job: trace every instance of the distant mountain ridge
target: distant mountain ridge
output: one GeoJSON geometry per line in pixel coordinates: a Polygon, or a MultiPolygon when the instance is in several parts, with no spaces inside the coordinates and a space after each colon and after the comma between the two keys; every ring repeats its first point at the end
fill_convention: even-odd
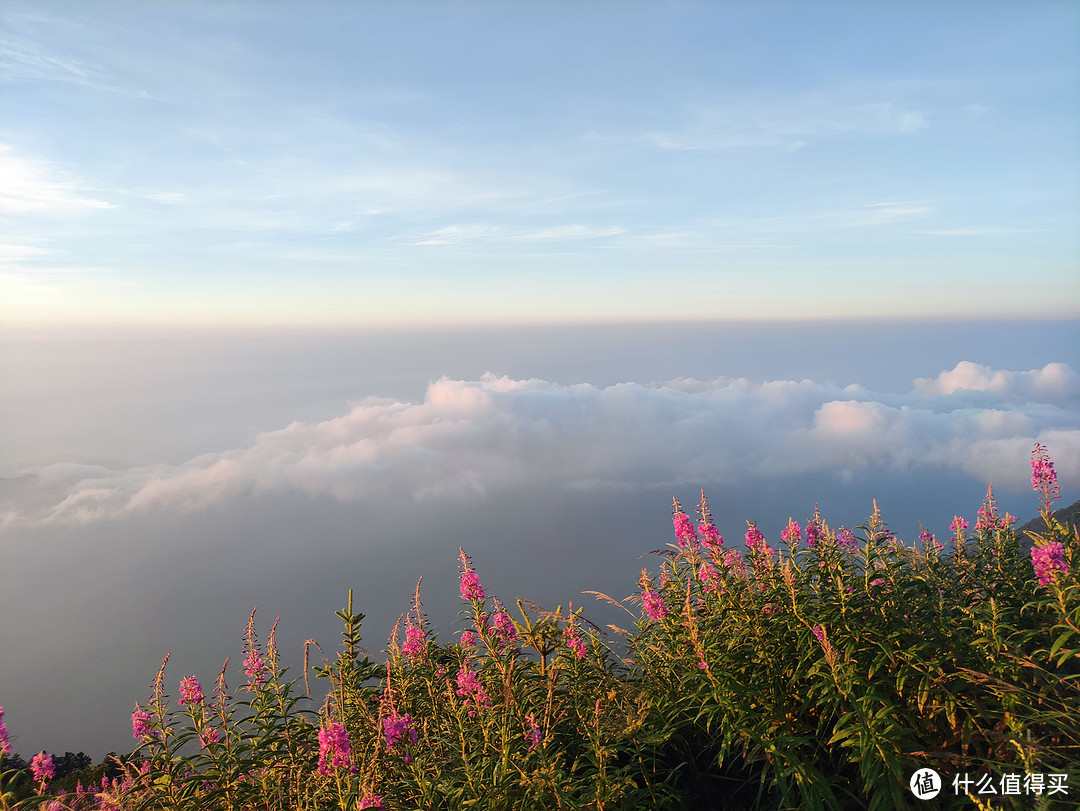
{"type": "MultiPolygon", "coordinates": [[[[1069,506],[1056,509],[1050,514],[1055,518],[1062,523],[1067,525],[1075,523],[1080,523],[1080,499],[1069,506]]],[[[1018,529],[1018,533],[1023,533],[1027,531],[1038,532],[1045,530],[1045,522],[1041,516],[1037,516],[1023,525],[1018,529]]]]}

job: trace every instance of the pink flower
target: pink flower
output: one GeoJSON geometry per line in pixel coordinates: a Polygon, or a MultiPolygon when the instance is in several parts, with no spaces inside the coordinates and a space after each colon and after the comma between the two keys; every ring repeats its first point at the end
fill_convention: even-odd
{"type": "Polygon", "coordinates": [[[698,577],[702,584],[705,591],[713,591],[717,588],[719,577],[718,572],[710,565],[704,562],[698,571],[698,577]]]}
{"type": "Polygon", "coordinates": [[[422,628],[412,625],[407,625],[405,632],[406,640],[402,646],[402,650],[411,661],[422,661],[426,653],[426,635],[422,628]]]}
{"type": "Polygon", "coordinates": [[[852,531],[842,526],[841,526],[836,535],[837,544],[844,552],[855,552],[858,548],[858,539],[852,531]]]}
{"type": "Polygon", "coordinates": [[[1064,546],[1059,542],[1052,542],[1045,545],[1033,547],[1031,551],[1032,562],[1035,574],[1041,585],[1048,585],[1055,580],[1055,572],[1068,573],[1068,567],[1064,559],[1064,546]]]}
{"type": "Polygon", "coordinates": [[[10,740],[3,717],[3,708],[0,704],[0,757],[12,751],[10,740]]]}
{"type": "Polygon", "coordinates": [[[496,640],[496,644],[501,648],[505,648],[516,642],[518,638],[516,628],[509,614],[496,602],[497,609],[491,618],[492,632],[496,640]]]}
{"type": "Polygon", "coordinates": [[[1033,448],[1031,464],[1032,468],[1032,486],[1034,491],[1042,494],[1044,508],[1049,511],[1050,505],[1061,495],[1057,482],[1057,474],[1044,446],[1037,442],[1033,448]]]}
{"type": "Polygon", "coordinates": [[[356,767],[350,765],[351,747],[347,733],[343,724],[335,722],[320,728],[318,737],[320,750],[317,771],[321,776],[331,774],[333,768],[346,767],[355,773],[356,767]]]}
{"type": "Polygon", "coordinates": [[[254,619],[255,611],[253,611],[245,629],[245,658],[244,662],[245,674],[248,678],[248,688],[251,689],[267,680],[267,667],[264,662],[261,651],[259,647],[255,630],[254,619]]]}
{"type": "Polygon", "coordinates": [[[724,564],[732,574],[739,575],[745,574],[747,570],[745,564],[742,554],[736,549],[729,549],[725,554],[723,562],[724,564]]]}
{"type": "Polygon", "coordinates": [[[763,556],[767,562],[771,561],[771,557],[774,551],[767,543],[763,535],[758,529],[754,523],[748,521],[748,529],[745,536],[747,549],[752,555],[759,554],[763,556]]]}
{"type": "Polygon", "coordinates": [[[194,705],[202,703],[203,699],[203,694],[201,686],[195,675],[183,678],[180,684],[180,696],[179,703],[181,706],[188,705],[194,705]]]}
{"type": "Polygon", "coordinates": [[[706,671],[708,670],[708,664],[703,660],[698,663],[699,670],[706,671]]]}
{"type": "Polygon", "coordinates": [[[373,793],[367,793],[359,801],[358,809],[385,809],[382,798],[378,795],[373,793]]]}
{"type": "Polygon", "coordinates": [[[412,726],[413,722],[409,714],[399,715],[395,712],[383,720],[384,735],[388,751],[392,749],[400,738],[407,735],[410,744],[416,744],[418,740],[417,730],[412,726]]]}
{"type": "Polygon", "coordinates": [[[953,522],[951,523],[949,528],[953,533],[959,537],[969,527],[969,523],[959,516],[954,516],[953,522]]]}
{"type": "MultiPolygon", "coordinates": [[[[658,593],[653,591],[646,584],[643,588],[642,594],[643,606],[645,612],[648,617],[655,621],[659,621],[665,618],[670,612],[668,608],[664,603],[662,596],[658,593]]],[[[646,573],[643,569],[643,579],[646,573]]]]}
{"type": "Polygon", "coordinates": [[[674,506],[673,515],[673,523],[677,542],[680,547],[692,547],[696,546],[698,539],[696,531],[689,517],[683,512],[677,499],[673,499],[674,506]]]}
{"type": "Polygon", "coordinates": [[[585,644],[581,639],[579,635],[578,630],[572,623],[564,629],[563,634],[564,638],[569,649],[573,650],[579,660],[584,659],[586,655],[587,649],[585,644]]]}
{"type": "Polygon", "coordinates": [[[537,747],[542,740],[542,732],[536,721],[534,713],[531,713],[526,716],[526,722],[530,725],[525,734],[525,739],[530,741],[528,751],[531,751],[537,747]]]}
{"type": "MultiPolygon", "coordinates": [[[[802,540],[802,534],[799,524],[789,517],[789,521],[786,527],[781,533],[781,539],[787,544],[797,543],[802,540]]],[[[748,533],[748,542],[749,540],[749,531],[748,533]]]]}
{"type": "Polygon", "coordinates": [[[940,551],[943,547],[943,545],[936,541],[936,536],[925,529],[920,534],[919,538],[923,543],[925,548],[928,552],[932,550],[935,552],[940,551]]]}
{"type": "Polygon", "coordinates": [[[31,770],[33,777],[36,782],[42,782],[55,778],[55,769],[51,755],[43,751],[32,758],[31,765],[31,770]]]}
{"type": "Polygon", "coordinates": [[[206,749],[210,743],[215,743],[220,741],[220,736],[217,729],[213,727],[208,727],[199,734],[202,749],[206,749]]]}
{"type": "Polygon", "coordinates": [[[147,741],[153,736],[152,727],[153,716],[149,711],[141,709],[136,702],[132,715],[133,738],[147,741]]]}
{"type": "Polygon", "coordinates": [[[472,570],[470,560],[461,547],[459,547],[461,565],[460,574],[461,581],[460,588],[461,598],[468,601],[483,601],[485,596],[483,588],[476,573],[472,570]]]}
{"type": "Polygon", "coordinates": [[[463,648],[475,648],[477,644],[476,635],[470,630],[462,631],[460,643],[463,648]]]}
{"type": "MultiPolygon", "coordinates": [[[[475,707],[490,705],[490,699],[474,671],[467,667],[463,667],[459,670],[456,681],[458,686],[456,694],[467,702],[471,701],[475,707]]],[[[471,717],[475,716],[475,708],[469,710],[468,715],[471,717]]]]}

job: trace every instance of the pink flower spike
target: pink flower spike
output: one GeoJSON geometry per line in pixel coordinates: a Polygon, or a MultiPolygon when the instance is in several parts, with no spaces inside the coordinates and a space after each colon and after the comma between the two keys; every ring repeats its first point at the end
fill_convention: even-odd
{"type": "Polygon", "coordinates": [[[152,737],[152,724],[153,716],[149,711],[141,709],[137,703],[132,714],[132,719],[133,737],[146,742],[152,737]]]}
{"type": "Polygon", "coordinates": [[[3,715],[3,708],[0,704],[0,757],[7,753],[11,752],[12,748],[4,720],[3,715]]]}
{"type": "Polygon", "coordinates": [[[673,523],[677,542],[680,547],[696,547],[698,540],[697,533],[689,517],[683,512],[680,504],[677,499],[673,499],[673,523]]]}
{"type": "Polygon", "coordinates": [[[1045,448],[1042,444],[1036,443],[1032,452],[1032,486],[1034,491],[1042,494],[1043,509],[1048,512],[1053,502],[1057,500],[1060,495],[1058,484],[1057,474],[1045,448]]]}
{"type": "Polygon", "coordinates": [[[356,773],[356,767],[350,765],[351,747],[347,733],[343,724],[335,722],[320,728],[318,737],[320,749],[317,771],[321,776],[331,774],[334,768],[345,767],[349,768],[351,772],[356,773]]]}
{"type": "Polygon", "coordinates": [[[1064,546],[1059,542],[1052,542],[1046,545],[1033,547],[1031,551],[1032,562],[1035,574],[1039,581],[1040,585],[1048,585],[1054,582],[1057,571],[1063,574],[1068,574],[1068,566],[1064,559],[1064,546]]]}
{"type": "Polygon", "coordinates": [[[183,678],[180,685],[180,696],[179,703],[181,706],[188,705],[195,705],[203,703],[203,694],[201,686],[195,675],[183,678]]]}
{"type": "Polygon", "coordinates": [[[789,517],[789,521],[786,527],[781,533],[781,539],[787,544],[797,543],[802,540],[802,533],[799,524],[789,517]]]}
{"type": "Polygon", "coordinates": [[[475,571],[471,567],[471,562],[467,555],[464,553],[463,548],[459,547],[461,565],[460,574],[461,580],[460,591],[462,599],[469,601],[483,601],[485,596],[484,590],[475,571]]]}
{"type": "Polygon", "coordinates": [[[42,782],[55,778],[55,769],[51,754],[47,753],[43,751],[32,758],[31,765],[31,770],[33,777],[36,782],[42,782]]]}

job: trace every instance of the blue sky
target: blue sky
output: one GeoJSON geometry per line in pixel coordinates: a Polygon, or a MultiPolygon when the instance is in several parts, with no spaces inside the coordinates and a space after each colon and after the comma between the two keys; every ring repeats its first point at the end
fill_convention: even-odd
{"type": "Polygon", "coordinates": [[[7,1],[0,10],[0,244],[0,319],[19,325],[161,323],[386,325],[707,319],[1011,316],[1075,316],[1080,310],[1080,116],[1077,105],[1079,9],[1072,3],[657,3],[525,4],[495,3],[23,3],[7,1]]]}

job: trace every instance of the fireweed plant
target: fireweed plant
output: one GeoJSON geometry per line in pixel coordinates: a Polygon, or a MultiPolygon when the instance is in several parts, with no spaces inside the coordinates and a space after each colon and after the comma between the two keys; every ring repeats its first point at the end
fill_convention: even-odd
{"type": "MultiPolygon", "coordinates": [[[[803,524],[791,519],[773,544],[749,521],[743,551],[726,545],[715,527],[703,492],[695,521],[674,501],[675,542],[662,551],[658,571],[643,570],[636,594],[621,602],[593,592],[631,614],[634,631],[609,626],[615,637],[590,623],[572,606],[549,611],[520,599],[514,611],[488,594],[471,559],[460,549],[459,572],[465,627],[452,642],[439,642],[424,613],[418,582],[410,610],[398,620],[381,665],[361,647],[360,622],[349,593],[340,652],[309,669],[312,640],[305,646],[303,688],[280,663],[274,627],[261,645],[252,612],[243,635],[243,674],[230,689],[227,661],[207,692],[195,676],[182,676],[175,707],[166,693],[166,655],[146,702],[134,706],[131,729],[140,746],[126,761],[126,776],[64,796],[48,794],[51,762],[43,752],[32,764],[33,796],[18,801],[0,785],[0,809],[40,807],[52,811],[183,809],[366,809],[900,808],[911,805],[908,780],[916,768],[933,767],[949,782],[954,774],[1064,773],[1070,777],[1068,804],[1080,791],[1080,533],[1052,516],[1058,477],[1043,445],[1032,453],[1032,486],[1040,496],[1044,530],[1017,537],[1012,516],[999,514],[990,488],[973,526],[957,515],[944,542],[925,529],[910,547],[893,536],[877,508],[857,530],[831,527],[816,510],[803,524]],[[310,697],[309,672],[329,682],[322,706],[310,697]]],[[[950,785],[936,801],[943,807],[1058,807],[1060,797],[950,796],[950,785]]],[[[11,749],[0,714],[0,757],[11,749]]]]}

